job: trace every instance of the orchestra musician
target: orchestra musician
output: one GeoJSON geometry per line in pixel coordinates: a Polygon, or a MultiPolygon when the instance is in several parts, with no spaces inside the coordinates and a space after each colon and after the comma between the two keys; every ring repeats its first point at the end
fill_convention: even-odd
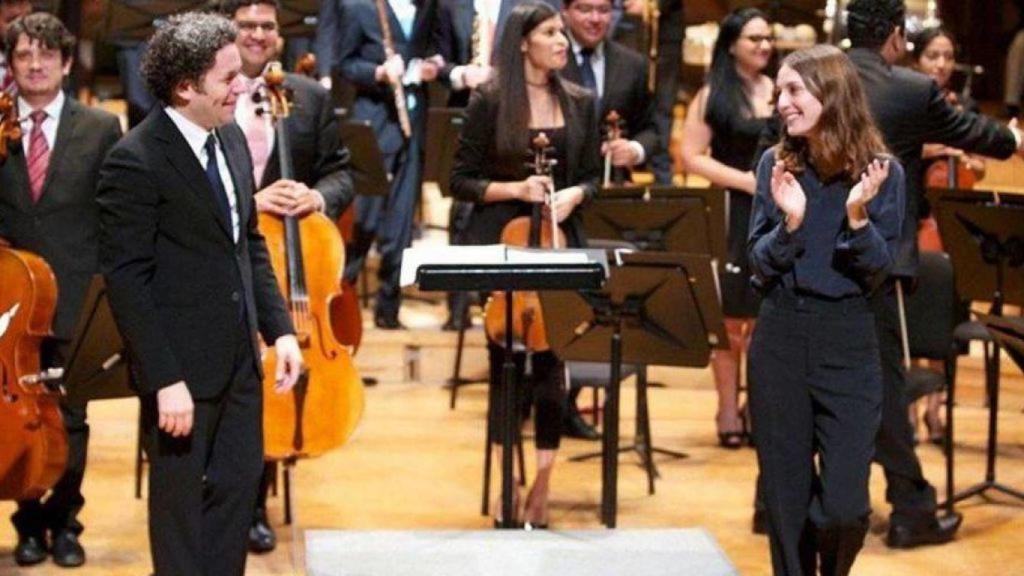
{"type": "Polygon", "coordinates": [[[717,429],[720,447],[736,450],[745,444],[747,430],[736,399],[741,358],[747,347],[752,321],[758,310],[758,297],[751,287],[746,245],[755,179],[752,169],[759,136],[769,121],[774,84],[765,73],[773,53],[773,38],[767,17],[756,8],[742,8],[732,12],[722,20],[706,85],[698,92],[688,110],[683,132],[682,156],[688,171],[706,178],[716,185],[727,189],[728,229],[727,236],[728,258],[721,281],[723,311],[730,340],[730,350],[716,350],[711,361],[718,395],[717,429]]]}
{"type": "Polygon", "coordinates": [[[262,370],[257,332],[275,347],[277,392],[288,392],[297,380],[303,362],[295,332],[270,264],[265,242],[257,227],[254,174],[243,131],[233,122],[236,100],[244,94],[235,24],[216,14],[188,13],[170,18],[150,39],[141,70],[150,92],[162,102],[111,151],[103,165],[98,195],[101,218],[100,259],[113,315],[129,350],[141,403],[143,443],[149,459],[149,537],[155,572],[161,576],[236,575],[244,574],[247,536],[263,464],[262,409],[262,370]]]}
{"type": "MultiPolygon", "coordinates": [[[[19,17],[26,15],[32,12],[33,7],[30,0],[0,0],[0,43],[6,36],[6,30],[9,24],[19,17]]],[[[13,77],[10,72],[8,61],[6,57],[6,48],[0,45],[0,91],[11,93],[16,89],[13,77]]]]}
{"type": "MultiPolygon", "coordinates": [[[[222,0],[218,6],[220,13],[233,20],[238,29],[237,44],[242,62],[241,80],[245,88],[235,108],[235,121],[245,134],[254,169],[253,177],[258,189],[255,198],[257,211],[283,216],[301,217],[313,212],[325,213],[333,222],[352,201],[354,191],[348,164],[349,152],[340,140],[338,124],[329,92],[314,80],[287,72],[283,87],[291,92],[294,111],[285,121],[290,144],[295,180],[280,179],[279,154],[269,113],[262,112],[260,102],[265,102],[263,74],[271,61],[275,59],[280,38],[279,21],[280,3],[276,0],[222,0]]],[[[256,552],[267,552],[275,548],[276,537],[267,519],[266,498],[277,468],[274,463],[267,462],[261,483],[252,525],[249,532],[249,550],[256,552]]]]}
{"type": "Polygon", "coordinates": [[[354,202],[356,218],[354,239],[346,256],[345,279],[354,284],[364,264],[368,252],[375,239],[381,256],[378,277],[380,284],[376,297],[374,318],[376,327],[391,330],[404,328],[398,318],[401,301],[399,278],[402,252],[411,242],[414,209],[420,193],[427,103],[423,84],[436,78],[439,65],[428,53],[436,10],[435,0],[343,0],[342,30],[336,55],[343,78],[355,87],[356,95],[350,114],[352,120],[370,122],[382,153],[386,172],[392,176],[389,194],[385,197],[358,197],[354,202]],[[403,92],[405,101],[397,105],[397,95],[403,92]],[[387,22],[387,35],[380,24],[387,22]]]}
{"type": "MultiPolygon", "coordinates": [[[[12,144],[10,157],[0,167],[0,236],[17,248],[37,253],[48,263],[57,278],[58,300],[52,327],[53,337],[44,343],[41,353],[41,367],[63,367],[67,360],[74,331],[91,277],[97,272],[98,210],[94,203],[101,161],[122,135],[119,121],[112,114],[83,105],[63,94],[62,82],[71,69],[76,41],[58,18],[44,12],[18,18],[6,27],[4,43],[12,77],[17,93],[22,132],[21,142],[12,144]]],[[[21,567],[42,562],[50,551],[56,564],[67,568],[85,563],[85,553],[78,539],[84,528],[78,518],[85,501],[82,492],[89,434],[85,406],[60,403],[69,445],[67,469],[45,500],[20,501],[12,520],[19,536],[14,552],[15,560],[21,567]]]]}
{"type": "Polygon", "coordinates": [[[900,279],[914,279],[917,263],[917,229],[923,203],[923,145],[928,142],[939,143],[967,151],[999,158],[1008,158],[1024,144],[1015,122],[1005,126],[978,114],[958,110],[948,101],[934,81],[924,74],[895,65],[906,53],[905,5],[903,0],[855,0],[847,6],[847,30],[852,47],[849,56],[860,76],[873,117],[888,147],[904,167],[906,176],[906,215],[901,234],[900,249],[888,281],[876,291],[872,299],[882,363],[884,391],[882,417],[874,459],[884,468],[887,485],[886,497],[892,506],[887,543],[892,548],[908,548],[951,541],[962,522],[959,512],[937,518],[935,488],[924,478],[913,444],[913,434],[907,414],[897,291],[903,289],[900,279]]]}
{"type": "MultiPolygon", "coordinates": [[[[496,75],[471,96],[451,178],[453,197],[475,203],[467,235],[467,244],[490,244],[498,242],[503,227],[515,217],[526,216],[537,226],[550,226],[550,217],[557,220],[571,248],[585,245],[580,214],[581,205],[595,194],[600,174],[598,120],[596,105],[592,94],[557,74],[568,63],[569,47],[558,12],[547,4],[533,0],[520,3],[511,11],[499,42],[496,58],[496,75]],[[531,141],[542,132],[550,140],[556,162],[552,177],[528,175],[525,164],[531,141]],[[553,191],[553,208],[545,204],[545,197],[553,191]]],[[[532,353],[532,380],[521,388],[526,395],[531,393],[535,410],[535,440],[537,448],[537,473],[525,503],[524,517],[515,519],[536,528],[547,527],[550,482],[559,443],[564,395],[564,364],[549,350],[532,353]]],[[[501,398],[503,349],[492,343],[488,345],[490,372],[490,408],[487,423],[500,460],[500,443],[503,436],[499,415],[501,398]]],[[[520,353],[516,371],[522,374],[524,361],[520,353]]]]}
{"type": "MultiPolygon", "coordinates": [[[[654,99],[648,89],[648,70],[644,56],[607,37],[614,13],[612,0],[565,0],[563,4],[562,15],[566,24],[572,55],[562,73],[564,77],[592,91],[598,103],[597,107],[603,120],[614,110],[624,121],[624,128],[629,138],[620,138],[602,144],[601,154],[611,154],[611,165],[618,171],[628,171],[646,163],[658,153],[661,147],[655,117],[654,99]]],[[[576,401],[581,389],[573,384],[569,391],[563,431],[568,436],[587,439],[598,439],[598,434],[579,414],[576,401]]]]}
{"type": "Polygon", "coordinates": [[[764,295],[750,346],[749,364],[750,398],[774,575],[848,575],[867,533],[870,508],[868,481],[883,396],[880,362],[869,293],[883,281],[895,258],[903,215],[905,181],[899,163],[888,154],[878,129],[874,126],[855,70],[838,47],[820,45],[787,55],[779,71],[777,108],[784,124],[781,142],[765,153],[758,165],[749,241],[751,270],[764,295]]]}

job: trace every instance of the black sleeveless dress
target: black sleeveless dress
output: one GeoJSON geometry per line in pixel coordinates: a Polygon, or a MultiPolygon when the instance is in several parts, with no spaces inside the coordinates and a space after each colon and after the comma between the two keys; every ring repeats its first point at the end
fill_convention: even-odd
{"type": "MultiPolygon", "coordinates": [[[[727,257],[722,270],[721,284],[724,316],[732,318],[752,318],[758,315],[761,299],[752,286],[747,254],[747,241],[753,196],[745,192],[731,189],[727,191],[726,213],[727,257]]],[[[726,124],[719,126],[712,125],[711,157],[726,165],[739,170],[748,171],[753,169],[758,159],[754,158],[759,137],[770,118],[733,118],[726,124]]]]}

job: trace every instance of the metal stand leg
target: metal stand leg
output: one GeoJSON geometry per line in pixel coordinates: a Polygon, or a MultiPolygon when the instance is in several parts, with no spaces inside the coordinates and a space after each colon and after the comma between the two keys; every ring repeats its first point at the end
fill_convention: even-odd
{"type": "Polygon", "coordinates": [[[603,451],[602,462],[602,499],[601,514],[602,522],[608,528],[615,529],[617,520],[617,477],[618,457],[619,395],[621,367],[621,323],[616,323],[611,343],[611,379],[608,387],[604,409],[603,451]]]}

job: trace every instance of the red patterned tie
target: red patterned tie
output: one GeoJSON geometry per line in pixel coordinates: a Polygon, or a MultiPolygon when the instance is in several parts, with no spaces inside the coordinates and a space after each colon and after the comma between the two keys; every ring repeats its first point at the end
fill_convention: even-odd
{"type": "Polygon", "coordinates": [[[32,201],[37,204],[42,194],[50,157],[50,149],[43,132],[42,125],[48,116],[44,110],[36,110],[29,115],[33,123],[30,135],[29,150],[27,163],[32,201]]]}

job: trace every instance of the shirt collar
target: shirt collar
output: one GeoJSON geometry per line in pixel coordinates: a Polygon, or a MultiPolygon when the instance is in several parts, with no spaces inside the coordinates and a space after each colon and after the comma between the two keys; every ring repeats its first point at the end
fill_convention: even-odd
{"type": "MultiPolygon", "coordinates": [[[[59,120],[61,114],[66,100],[63,90],[60,90],[55,98],[48,104],[41,109],[47,113],[47,119],[59,120]]],[[[18,110],[20,115],[27,119],[29,114],[34,110],[24,98],[20,96],[18,98],[18,110]]]]}
{"type": "MultiPolygon", "coordinates": [[[[583,49],[581,44],[575,39],[570,29],[566,28],[566,34],[570,41],[571,47],[578,63],[583,49]]],[[[592,62],[603,59],[604,41],[601,41],[594,49],[591,59],[592,62]]]]}
{"type": "Polygon", "coordinates": [[[202,158],[203,151],[207,140],[213,131],[207,130],[192,121],[171,106],[167,106],[164,110],[181,133],[197,158],[202,158]]]}

